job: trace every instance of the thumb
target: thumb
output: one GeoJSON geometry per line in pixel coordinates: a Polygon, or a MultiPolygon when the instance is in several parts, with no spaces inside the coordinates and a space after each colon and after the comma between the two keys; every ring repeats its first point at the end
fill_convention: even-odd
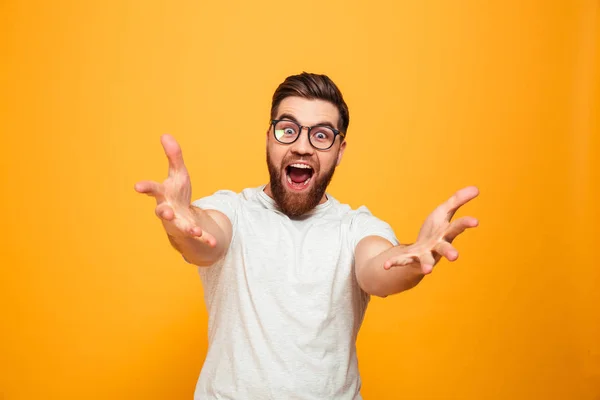
{"type": "Polygon", "coordinates": [[[424,274],[428,274],[432,272],[433,268],[436,263],[436,261],[431,252],[425,252],[419,256],[419,260],[421,265],[421,269],[423,273],[424,274]]]}

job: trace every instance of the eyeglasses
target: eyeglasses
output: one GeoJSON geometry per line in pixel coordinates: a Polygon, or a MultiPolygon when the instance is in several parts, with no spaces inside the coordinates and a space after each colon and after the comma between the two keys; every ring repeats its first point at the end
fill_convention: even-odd
{"type": "Polygon", "coordinates": [[[303,126],[291,120],[272,120],[271,124],[273,128],[274,135],[277,141],[284,144],[292,144],[298,139],[303,128],[307,128],[309,142],[316,150],[326,150],[332,147],[338,134],[344,139],[345,134],[333,128],[326,126],[312,126],[314,127],[303,126]]]}

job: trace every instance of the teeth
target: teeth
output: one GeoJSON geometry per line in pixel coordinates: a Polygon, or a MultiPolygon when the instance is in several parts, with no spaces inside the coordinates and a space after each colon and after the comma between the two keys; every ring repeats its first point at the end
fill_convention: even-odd
{"type": "Polygon", "coordinates": [[[312,169],[309,165],[297,163],[296,164],[292,164],[289,166],[296,168],[308,169],[312,169]]]}

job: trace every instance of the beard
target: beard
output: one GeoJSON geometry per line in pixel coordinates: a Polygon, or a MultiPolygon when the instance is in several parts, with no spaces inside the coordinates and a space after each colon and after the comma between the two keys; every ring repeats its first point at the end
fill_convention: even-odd
{"type": "Polygon", "coordinates": [[[334,174],[336,168],[335,164],[327,171],[323,171],[322,176],[320,170],[317,178],[317,171],[313,171],[313,175],[311,179],[311,187],[308,192],[298,193],[293,192],[284,186],[281,172],[287,160],[283,160],[281,166],[275,166],[271,159],[267,150],[267,162],[270,178],[270,185],[272,194],[277,205],[284,214],[291,218],[299,217],[313,209],[318,205],[324,194],[334,174]]]}

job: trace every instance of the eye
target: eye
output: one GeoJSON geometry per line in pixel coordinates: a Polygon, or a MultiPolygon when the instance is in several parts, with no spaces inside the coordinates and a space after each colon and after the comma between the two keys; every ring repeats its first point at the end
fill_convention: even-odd
{"type": "Polygon", "coordinates": [[[275,130],[275,135],[276,139],[282,142],[286,143],[290,143],[294,141],[298,134],[298,127],[294,122],[286,120],[282,120],[277,122],[274,128],[275,130]]]}
{"type": "Polygon", "coordinates": [[[330,141],[333,136],[333,132],[330,130],[326,128],[322,127],[317,130],[312,134],[312,138],[320,142],[326,142],[330,141]]]}

